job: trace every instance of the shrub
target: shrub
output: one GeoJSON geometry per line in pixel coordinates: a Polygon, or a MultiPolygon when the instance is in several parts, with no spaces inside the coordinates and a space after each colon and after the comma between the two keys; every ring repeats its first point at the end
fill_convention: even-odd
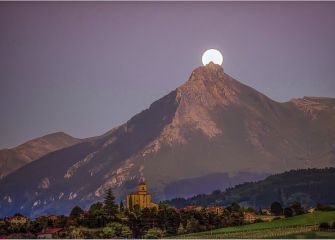
{"type": "Polygon", "coordinates": [[[132,233],[129,227],[119,223],[114,222],[110,223],[105,227],[102,230],[102,238],[130,238],[132,235],[132,233]]]}
{"type": "Polygon", "coordinates": [[[145,235],[144,234],[144,238],[151,239],[159,239],[164,237],[164,232],[159,228],[154,227],[154,228],[149,229],[145,235]]]}
{"type": "Polygon", "coordinates": [[[102,231],[103,233],[103,237],[106,238],[113,238],[117,237],[116,234],[115,229],[112,227],[106,226],[108,227],[104,227],[102,231]]]}
{"type": "Polygon", "coordinates": [[[335,221],[334,221],[331,226],[332,229],[335,229],[335,221]]]}
{"type": "Polygon", "coordinates": [[[253,222],[256,223],[261,223],[265,221],[260,218],[258,218],[253,222]]]}
{"type": "Polygon", "coordinates": [[[303,207],[302,207],[300,202],[295,202],[289,207],[294,211],[294,215],[300,215],[305,213],[305,211],[303,207]]]}
{"type": "Polygon", "coordinates": [[[199,231],[199,221],[197,220],[193,217],[191,217],[191,218],[187,220],[186,231],[189,233],[191,233],[199,231]]]}
{"type": "Polygon", "coordinates": [[[291,208],[286,208],[285,207],[284,212],[285,217],[292,217],[294,213],[293,209],[291,208]]]}
{"type": "Polygon", "coordinates": [[[324,204],[318,203],[317,202],[316,209],[316,210],[323,211],[331,211],[335,210],[335,208],[332,207],[332,206],[324,204]]]}
{"type": "Polygon", "coordinates": [[[69,237],[74,239],[83,238],[84,238],[85,235],[84,234],[82,230],[78,228],[72,227],[69,232],[69,237]]]}
{"type": "Polygon", "coordinates": [[[186,232],[186,231],[182,224],[180,222],[179,228],[178,226],[177,234],[180,235],[187,233],[186,232]]]}
{"type": "Polygon", "coordinates": [[[129,227],[125,225],[118,223],[114,222],[107,225],[108,228],[112,228],[114,230],[114,234],[118,237],[125,238],[130,238],[132,235],[132,233],[129,227]]]}
{"type": "Polygon", "coordinates": [[[322,229],[330,229],[330,224],[326,222],[322,222],[321,224],[320,222],[319,228],[322,229]]]}

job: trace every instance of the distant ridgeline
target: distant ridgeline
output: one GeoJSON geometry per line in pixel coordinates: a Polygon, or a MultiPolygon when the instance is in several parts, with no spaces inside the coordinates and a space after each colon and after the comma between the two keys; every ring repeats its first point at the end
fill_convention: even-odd
{"type": "Polygon", "coordinates": [[[183,198],[176,198],[166,201],[165,203],[178,208],[184,207],[188,205],[198,205],[202,206],[215,205],[219,205],[224,206],[229,204],[235,202],[247,207],[262,208],[270,206],[273,201],[280,201],[285,207],[298,200],[304,208],[315,206],[317,202],[321,203],[333,205],[335,204],[335,168],[326,168],[324,169],[311,169],[293,170],[279,174],[272,175],[263,180],[256,182],[237,185],[222,192],[219,190],[215,191],[210,194],[201,194],[187,199],[183,198]]]}

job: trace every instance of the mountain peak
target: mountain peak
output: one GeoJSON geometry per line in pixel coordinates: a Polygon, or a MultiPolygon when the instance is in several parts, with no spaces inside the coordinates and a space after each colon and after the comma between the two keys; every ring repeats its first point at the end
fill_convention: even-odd
{"type": "Polygon", "coordinates": [[[212,62],[204,66],[201,66],[193,70],[187,82],[181,86],[177,90],[177,99],[184,99],[188,104],[193,103],[199,104],[208,107],[213,106],[219,103],[223,103],[225,105],[229,102],[233,101],[235,97],[239,87],[239,83],[224,72],[223,68],[219,65],[212,62]]]}
{"type": "Polygon", "coordinates": [[[204,66],[201,66],[195,69],[192,73],[190,77],[189,81],[215,81],[223,78],[225,74],[223,68],[219,65],[212,62],[210,62],[210,63],[204,66]]]}
{"type": "Polygon", "coordinates": [[[220,65],[219,64],[215,64],[215,63],[211,61],[212,62],[210,62],[204,66],[205,68],[213,70],[214,69],[222,69],[223,71],[223,67],[220,65]]]}

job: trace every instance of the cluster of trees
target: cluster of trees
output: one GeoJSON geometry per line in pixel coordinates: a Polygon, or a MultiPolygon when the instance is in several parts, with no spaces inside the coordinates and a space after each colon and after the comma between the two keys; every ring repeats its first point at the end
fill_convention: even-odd
{"type": "MultiPolygon", "coordinates": [[[[281,204],[278,202],[273,202],[271,205],[271,213],[275,216],[285,215],[285,217],[290,217],[298,215],[305,214],[306,212],[306,210],[302,207],[301,203],[297,202],[292,203],[291,205],[285,208],[283,208],[281,204]]],[[[317,202],[315,209],[315,210],[320,211],[335,211],[335,208],[329,205],[318,203],[317,202]]]]}
{"type": "MultiPolygon", "coordinates": [[[[159,238],[203,231],[224,227],[241,225],[246,223],[244,220],[244,213],[249,212],[257,213],[259,212],[251,208],[245,208],[236,203],[231,204],[219,213],[211,211],[205,208],[197,209],[179,209],[172,208],[165,204],[159,204],[158,209],[154,208],[148,208],[140,209],[137,204],[130,210],[124,208],[121,201],[119,205],[115,203],[115,198],[111,190],[107,190],[104,201],[92,204],[86,212],[78,206],[74,207],[68,216],[40,217],[33,221],[28,221],[23,224],[10,224],[8,221],[0,220],[0,236],[3,235],[18,238],[34,238],[43,229],[50,227],[57,227],[65,229],[60,234],[60,238],[159,238]]],[[[270,211],[272,215],[277,216],[285,215],[287,217],[303,214],[305,212],[300,203],[296,202],[285,208],[278,202],[272,202],[270,211]]],[[[335,209],[331,207],[323,204],[317,204],[317,210],[327,211],[335,209]]]]}
{"type": "Polygon", "coordinates": [[[104,211],[108,205],[105,200],[104,204],[98,203],[93,204],[85,215],[82,210],[78,207],[73,208],[69,218],[73,221],[70,226],[77,226],[76,231],[72,230],[69,236],[75,236],[79,237],[83,235],[98,238],[102,236],[110,238],[113,236],[121,238],[123,237],[146,238],[161,238],[167,236],[171,236],[208,230],[228,226],[240,225],[243,224],[243,213],[246,209],[240,207],[238,204],[234,203],[227,207],[221,215],[213,212],[208,211],[204,208],[200,210],[179,210],[172,208],[165,204],[159,204],[158,209],[154,208],[145,208],[141,210],[136,204],[132,210],[124,209],[121,204],[117,211],[113,210],[113,214],[109,215],[104,211]],[[95,231],[93,236],[87,228],[97,228],[102,229],[102,233],[95,231]],[[79,226],[86,227],[85,229],[78,230],[79,226]]]}
{"type": "Polygon", "coordinates": [[[333,207],[329,205],[318,203],[317,202],[316,209],[316,210],[321,211],[335,211],[335,207],[333,207]]]}
{"type": "MultiPolygon", "coordinates": [[[[62,215],[52,220],[46,217],[41,217],[33,221],[28,219],[27,220],[26,222],[17,223],[13,223],[9,221],[4,219],[0,219],[0,236],[9,236],[12,238],[25,238],[27,239],[36,237],[37,233],[41,232],[44,229],[48,227],[63,227],[67,224],[68,217],[62,215]]],[[[13,216],[16,217],[21,217],[25,218],[24,216],[18,213],[13,216]]]]}
{"type": "Polygon", "coordinates": [[[71,211],[69,216],[40,217],[33,221],[29,221],[23,224],[11,225],[5,221],[0,221],[0,235],[3,235],[18,238],[35,238],[40,231],[49,227],[57,227],[65,229],[60,234],[60,238],[145,238],[162,238],[162,237],[208,230],[228,226],[243,224],[243,211],[246,211],[235,203],[226,208],[223,213],[218,214],[213,212],[208,211],[204,208],[200,210],[178,210],[161,203],[158,208],[145,208],[141,210],[136,204],[131,211],[124,208],[121,202],[119,206],[115,203],[115,199],[111,190],[107,190],[104,202],[98,202],[91,205],[87,212],[76,205],[71,211]]]}
{"type": "Polygon", "coordinates": [[[115,202],[115,198],[110,188],[106,193],[105,197],[104,202],[99,202],[92,204],[87,212],[86,212],[78,206],[75,206],[71,211],[69,216],[69,220],[67,223],[69,227],[67,232],[64,237],[77,238],[127,238],[132,237],[132,231],[128,226],[125,218],[124,211],[124,207],[122,201],[119,206],[115,202]],[[93,231],[92,229],[99,229],[93,231]]]}
{"type": "MultiPolygon", "coordinates": [[[[0,235],[10,236],[12,238],[35,238],[39,232],[40,232],[44,229],[52,227],[57,228],[63,228],[64,230],[59,237],[66,238],[76,238],[89,237],[94,238],[131,237],[132,233],[129,227],[125,224],[124,224],[120,218],[120,211],[124,208],[115,203],[115,198],[111,190],[108,190],[103,203],[98,202],[91,205],[88,211],[84,212],[79,206],[75,206],[72,210],[69,216],[54,216],[51,218],[47,216],[43,216],[38,218],[33,221],[29,220],[23,223],[12,223],[7,220],[0,220],[0,235]],[[90,230],[95,228],[102,228],[98,231],[92,231],[90,230]]],[[[14,216],[18,216],[21,214],[17,214],[14,216]]]]}
{"type": "Polygon", "coordinates": [[[204,208],[195,208],[191,210],[189,209],[181,209],[179,210],[172,208],[165,204],[160,204],[158,209],[150,209],[146,208],[142,210],[134,208],[134,211],[126,211],[129,226],[133,232],[133,237],[140,238],[142,237],[147,238],[160,238],[166,236],[171,236],[197,232],[210,230],[224,227],[241,225],[247,223],[244,219],[244,212],[252,212],[256,213],[257,211],[251,208],[245,208],[236,203],[232,203],[221,212],[218,213],[204,208]]]}
{"type": "Polygon", "coordinates": [[[326,222],[320,223],[319,227],[321,231],[322,230],[333,230],[334,232],[335,228],[335,221],[331,223],[326,222]]]}
{"type": "Polygon", "coordinates": [[[282,206],[279,202],[276,201],[271,204],[271,211],[272,215],[276,216],[285,215],[285,217],[290,217],[303,214],[306,213],[305,209],[301,206],[301,203],[297,202],[295,202],[288,207],[284,208],[282,206]]]}

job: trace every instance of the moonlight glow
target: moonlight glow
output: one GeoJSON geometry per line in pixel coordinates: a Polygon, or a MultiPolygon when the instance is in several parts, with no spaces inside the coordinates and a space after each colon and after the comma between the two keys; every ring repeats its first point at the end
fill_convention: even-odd
{"type": "Polygon", "coordinates": [[[202,56],[202,61],[203,65],[207,65],[208,63],[212,62],[219,65],[222,65],[223,59],[223,57],[219,50],[213,49],[209,49],[205,51],[202,56]]]}

